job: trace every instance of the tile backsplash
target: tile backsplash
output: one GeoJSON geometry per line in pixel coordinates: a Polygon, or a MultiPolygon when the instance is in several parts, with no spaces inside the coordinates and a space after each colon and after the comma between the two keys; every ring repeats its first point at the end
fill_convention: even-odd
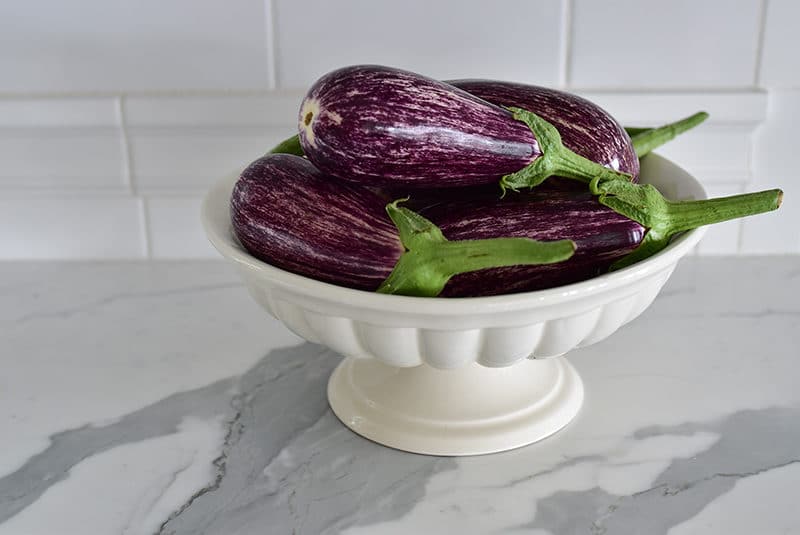
{"type": "Polygon", "coordinates": [[[631,88],[746,87],[753,86],[761,27],[760,16],[762,2],[757,0],[673,0],[666,2],[631,0],[598,1],[594,0],[574,0],[574,15],[572,25],[572,58],[570,82],[578,87],[631,88]]]}
{"type": "Polygon", "coordinates": [[[779,213],[714,226],[698,249],[699,254],[800,253],[799,179],[794,165],[800,104],[800,38],[795,28],[800,9],[794,0],[740,0],[735,9],[725,0],[659,2],[654,0],[518,0],[442,2],[380,2],[305,0],[185,0],[122,2],[94,0],[23,2],[0,2],[0,205],[0,259],[51,258],[216,258],[199,225],[200,198],[214,179],[235,172],[294,131],[297,108],[305,88],[326,71],[345,64],[382,62],[441,78],[472,77],[507,79],[575,90],[604,107],[625,124],[646,126],[671,121],[704,108],[712,119],[659,151],[698,176],[712,195],[726,195],[770,187],[783,187],[787,201],[779,213]]]}
{"type": "Polygon", "coordinates": [[[561,0],[504,0],[491,4],[483,0],[469,0],[432,2],[428,0],[381,1],[373,2],[358,0],[317,1],[275,0],[274,7],[277,83],[279,88],[304,89],[326,72],[351,63],[376,63],[410,69],[440,79],[476,77],[509,79],[522,82],[552,85],[558,84],[561,0]]]}
{"type": "Polygon", "coordinates": [[[260,90],[268,81],[268,53],[265,47],[266,21],[262,0],[234,0],[227,2],[212,0],[147,0],[125,1],[91,0],[26,2],[22,0],[0,1],[0,18],[3,22],[0,64],[2,71],[0,90],[18,93],[159,91],[168,90],[260,90]]]}

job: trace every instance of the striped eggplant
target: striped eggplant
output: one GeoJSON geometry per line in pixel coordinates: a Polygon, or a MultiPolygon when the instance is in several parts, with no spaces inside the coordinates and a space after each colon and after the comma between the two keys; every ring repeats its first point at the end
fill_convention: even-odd
{"type": "Polygon", "coordinates": [[[634,182],[638,181],[639,159],[653,150],[705,121],[710,116],[705,112],[698,112],[686,118],[654,128],[623,127],[609,114],[599,106],[588,100],[571,93],[543,87],[510,82],[476,79],[446,81],[450,84],[491,103],[506,107],[520,108],[533,112],[556,127],[565,147],[588,159],[604,166],[630,175],[634,182]]]}
{"type": "Polygon", "coordinates": [[[301,158],[287,155],[272,155],[257,160],[245,169],[234,187],[231,199],[231,212],[234,231],[241,244],[255,256],[283,269],[323,281],[360,289],[375,289],[386,279],[404,250],[394,226],[384,210],[385,201],[366,189],[351,187],[327,179],[307,161],[301,158]]]}
{"type": "Polygon", "coordinates": [[[639,172],[639,161],[629,136],[621,125],[609,114],[599,106],[586,99],[570,93],[544,87],[508,82],[489,80],[467,79],[446,82],[482,99],[500,106],[521,108],[535,113],[543,119],[551,123],[558,131],[564,146],[587,159],[607,167],[630,175],[634,181],[638,180],[639,172]]]}
{"type": "MultiPolygon", "coordinates": [[[[703,122],[709,117],[708,113],[701,111],[682,119],[656,127],[624,127],[625,132],[629,135],[632,146],[639,160],[648,153],[703,122]]],[[[305,156],[297,134],[283,141],[273,148],[269,153],[284,153],[305,156]]],[[[520,85],[524,88],[541,89],[546,92],[551,91],[569,96],[573,95],[555,90],[505,82],[481,80],[455,80],[452,84],[473,84],[507,87],[514,85],[520,85]]],[[[570,181],[573,189],[583,188],[582,184],[570,181]]],[[[576,147],[575,152],[585,154],[590,151],[576,147]]],[[[526,109],[531,109],[535,107],[523,103],[518,107],[526,109]]],[[[613,167],[611,162],[615,160],[611,159],[603,165],[607,167],[613,167]]],[[[574,146],[573,142],[568,142],[564,144],[568,147],[574,146]]],[[[632,181],[636,182],[638,177],[632,175],[632,181]]],[[[558,184],[564,184],[568,181],[560,180],[558,184]]],[[[545,113],[541,118],[545,118],[545,113]]]]}
{"type": "Polygon", "coordinates": [[[508,193],[502,200],[494,193],[483,188],[460,192],[458,196],[446,199],[440,195],[419,198],[413,201],[414,209],[438,226],[450,240],[488,238],[494,235],[525,237],[543,241],[568,239],[576,243],[576,253],[568,260],[554,265],[516,266],[461,274],[452,278],[443,292],[443,296],[488,295],[544,289],[589,279],[612,269],[621,268],[648,257],[664,248],[675,234],[692,228],[778,209],[783,195],[779,189],[707,200],[671,202],[666,200],[652,185],[642,185],[623,180],[593,181],[588,191],[544,187],[525,192],[508,193]],[[484,224],[489,220],[494,221],[490,227],[484,224]]]}
{"type": "MultiPolygon", "coordinates": [[[[358,289],[419,296],[437,296],[451,277],[460,273],[502,266],[558,262],[571,257],[575,246],[568,239],[544,243],[525,238],[494,235],[492,239],[447,240],[436,226],[411,210],[386,201],[380,194],[367,188],[338,181],[325,174],[304,158],[287,154],[264,156],[247,167],[235,185],[231,199],[231,215],[235,236],[252,255],[280,268],[326,282],[358,289]]],[[[489,227],[500,223],[489,217],[482,225],[489,227]]]]}
{"type": "Polygon", "coordinates": [[[576,243],[576,253],[567,261],[551,265],[505,267],[481,272],[465,273],[453,277],[443,292],[443,296],[488,295],[544,289],[585,280],[606,272],[613,263],[634,251],[645,235],[646,227],[601,205],[586,187],[581,190],[555,189],[548,187],[522,192],[510,192],[501,200],[495,192],[481,191],[470,195],[464,192],[458,199],[441,201],[442,197],[414,200],[414,206],[420,214],[434,222],[449,239],[487,238],[497,235],[526,237],[538,240],[570,239],[576,243]],[[487,220],[494,221],[491,226],[484,225],[487,220]]]}
{"type": "MultiPolygon", "coordinates": [[[[497,183],[510,188],[533,187],[554,174],[587,182],[596,177],[616,178],[629,176],[584,158],[563,146],[557,128],[531,111],[513,107],[507,109],[490,103],[449,84],[406,71],[382,66],[363,65],[343,68],[325,75],[312,86],[302,102],[298,119],[300,144],[307,157],[320,169],[329,175],[371,186],[432,187],[450,187],[497,183]]],[[[621,135],[629,142],[628,137],[620,127],[621,135]]]]}
{"type": "Polygon", "coordinates": [[[765,190],[758,192],[701,200],[671,201],[664,198],[660,192],[651,184],[638,184],[623,180],[606,180],[597,178],[591,181],[589,188],[600,204],[643,225],[647,230],[641,242],[634,251],[614,263],[611,268],[616,269],[627,266],[653,255],[667,246],[673,235],[685,231],[707,225],[771,211],[778,209],[782,203],[783,193],[780,189],[765,190]]]}

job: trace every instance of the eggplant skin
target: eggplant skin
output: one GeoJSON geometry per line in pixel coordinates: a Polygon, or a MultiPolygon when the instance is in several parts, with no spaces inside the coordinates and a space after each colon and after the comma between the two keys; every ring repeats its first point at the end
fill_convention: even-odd
{"type": "Polygon", "coordinates": [[[537,140],[528,126],[514,119],[509,111],[445,83],[403,70],[373,65],[344,67],[325,75],[312,86],[302,103],[298,119],[300,142],[308,158],[321,170],[336,177],[369,186],[450,187],[494,183],[506,174],[520,170],[541,155],[537,140]]]}
{"type": "Polygon", "coordinates": [[[571,239],[576,243],[576,253],[569,259],[557,264],[495,268],[457,275],[450,280],[440,296],[448,297],[485,296],[546,289],[589,279],[606,272],[613,262],[631,252],[643,239],[646,229],[641,225],[600,204],[589,191],[574,191],[549,188],[541,191],[537,188],[528,192],[510,193],[501,200],[497,194],[478,191],[470,197],[466,192],[459,199],[443,201],[416,199],[415,206],[421,214],[435,223],[449,240],[478,239],[498,237],[525,237],[544,241],[571,239]]]}
{"type": "Polygon", "coordinates": [[[275,154],[260,158],[246,168],[236,183],[231,196],[231,217],[235,236],[252,255],[276,267],[318,280],[352,288],[374,291],[389,275],[404,249],[396,229],[385,210],[386,201],[376,192],[344,183],[327,176],[302,157],[285,154],[275,154]]]}
{"type": "MultiPolygon", "coordinates": [[[[572,151],[603,166],[631,175],[634,181],[638,180],[640,168],[639,161],[629,136],[622,126],[607,112],[589,100],[567,92],[538,86],[491,80],[468,79],[447,81],[452,85],[494,104],[525,109],[537,114],[555,126],[561,136],[563,144],[572,151]]],[[[548,179],[547,184],[566,183],[567,189],[586,188],[580,182],[548,179]]]]}

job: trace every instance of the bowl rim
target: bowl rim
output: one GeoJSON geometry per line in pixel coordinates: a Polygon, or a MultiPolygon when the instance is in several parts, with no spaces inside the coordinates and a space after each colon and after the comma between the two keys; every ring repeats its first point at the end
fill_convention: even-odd
{"type": "MultiPolygon", "coordinates": [[[[424,306],[424,313],[455,315],[467,315],[477,312],[485,313],[495,309],[504,311],[537,308],[576,300],[618,289],[667,268],[675,263],[700,241],[706,229],[702,227],[688,231],[675,238],[668,247],[647,259],[622,269],[586,280],[552,288],[504,295],[475,297],[419,297],[382,294],[345,287],[313,279],[278,268],[251,255],[243,248],[233,234],[229,211],[231,191],[238,177],[238,173],[217,181],[208,191],[201,205],[201,220],[208,239],[224,258],[276,285],[317,300],[375,310],[389,310],[395,313],[419,313],[424,306]]],[[[672,161],[657,154],[649,154],[647,158],[654,164],[670,166],[696,194],[694,198],[707,198],[706,191],[698,180],[672,161]]]]}

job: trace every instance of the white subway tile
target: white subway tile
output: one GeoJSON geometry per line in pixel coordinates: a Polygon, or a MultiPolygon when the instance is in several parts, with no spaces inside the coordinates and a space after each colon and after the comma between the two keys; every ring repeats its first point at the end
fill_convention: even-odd
{"type": "Polygon", "coordinates": [[[698,178],[704,185],[715,182],[730,183],[742,183],[750,179],[752,137],[755,125],[726,125],[704,124],[679,136],[656,150],[660,154],[674,161],[698,178]]]}
{"type": "Polygon", "coordinates": [[[49,199],[13,198],[4,196],[0,202],[0,259],[98,259],[139,258],[144,256],[140,201],[132,198],[49,199]]]}
{"type": "Polygon", "coordinates": [[[187,89],[254,89],[267,88],[267,63],[264,0],[234,0],[223,2],[212,0],[141,0],[134,2],[109,2],[105,0],[80,0],[69,2],[46,0],[39,2],[0,2],[0,18],[3,22],[3,45],[0,49],[0,92],[98,91],[131,91],[187,89]]]}
{"type": "Polygon", "coordinates": [[[660,0],[616,0],[612,3],[587,0],[574,0],[571,84],[577,87],[648,88],[744,87],[753,86],[758,40],[760,0],[737,0],[734,8],[728,0],[675,0],[667,2],[660,0]]]}
{"type": "Polygon", "coordinates": [[[134,128],[129,131],[134,182],[139,190],[148,193],[179,190],[203,191],[215,181],[225,176],[239,172],[250,163],[264,154],[277,143],[293,134],[294,130],[247,127],[210,127],[206,128],[134,128]]]}
{"type": "Polygon", "coordinates": [[[800,33],[798,33],[798,22],[800,22],[800,3],[796,0],[768,0],[761,61],[760,80],[760,85],[770,87],[800,87],[800,33]]]}
{"type": "Polygon", "coordinates": [[[296,92],[276,92],[268,95],[256,96],[180,96],[134,97],[126,98],[124,106],[126,125],[130,127],[149,126],[254,126],[269,125],[296,129],[297,115],[304,94],[296,92]]]}
{"type": "MultiPolygon", "coordinates": [[[[698,254],[703,255],[730,255],[738,253],[742,220],[734,220],[716,224],[709,226],[705,235],[698,245],[698,254]]],[[[744,184],[738,183],[732,184],[721,184],[705,185],[709,197],[717,197],[733,195],[742,193],[744,184]]]]}
{"type": "Polygon", "coordinates": [[[743,222],[742,241],[742,252],[760,254],[785,253],[800,253],[800,247],[800,177],[798,173],[797,158],[800,139],[797,128],[797,119],[800,115],[800,90],[778,90],[769,92],[769,108],[767,120],[754,136],[753,181],[747,187],[748,191],[781,188],[785,194],[784,205],[776,212],[748,218],[743,222]]]}
{"type": "Polygon", "coordinates": [[[219,255],[209,242],[204,233],[200,221],[200,209],[202,198],[198,197],[175,198],[171,197],[146,199],[147,213],[152,256],[158,259],[203,258],[219,258],[219,255]]]}
{"type": "Polygon", "coordinates": [[[594,102],[603,108],[624,124],[634,126],[653,126],[674,121],[700,111],[706,111],[710,116],[708,123],[730,122],[739,123],[754,123],[762,121],[766,117],[767,95],[762,91],[676,91],[672,92],[658,91],[597,91],[575,90],[576,93],[594,102]]]}
{"type": "Polygon", "coordinates": [[[88,98],[84,97],[66,98],[15,98],[0,98],[0,128],[17,127],[113,127],[119,126],[116,98],[88,98]]]}
{"type": "Polygon", "coordinates": [[[0,128],[0,189],[34,189],[49,188],[56,189],[93,187],[122,190],[126,188],[124,180],[121,139],[119,130],[114,128],[0,128]]]}
{"type": "Polygon", "coordinates": [[[507,0],[491,3],[479,0],[464,0],[460,2],[432,2],[428,0],[408,0],[401,2],[369,2],[354,0],[327,1],[323,0],[303,1],[275,0],[277,58],[277,80],[280,87],[304,89],[328,71],[350,64],[375,63],[409,69],[436,78],[478,77],[507,79],[549,85],[558,84],[559,59],[560,0],[507,0]]]}
{"type": "Polygon", "coordinates": [[[126,99],[124,109],[130,144],[134,181],[140,191],[155,193],[179,190],[202,191],[220,177],[239,171],[280,141],[296,133],[296,115],[302,95],[289,93],[277,93],[264,96],[188,97],[138,97],[126,99]]]}

